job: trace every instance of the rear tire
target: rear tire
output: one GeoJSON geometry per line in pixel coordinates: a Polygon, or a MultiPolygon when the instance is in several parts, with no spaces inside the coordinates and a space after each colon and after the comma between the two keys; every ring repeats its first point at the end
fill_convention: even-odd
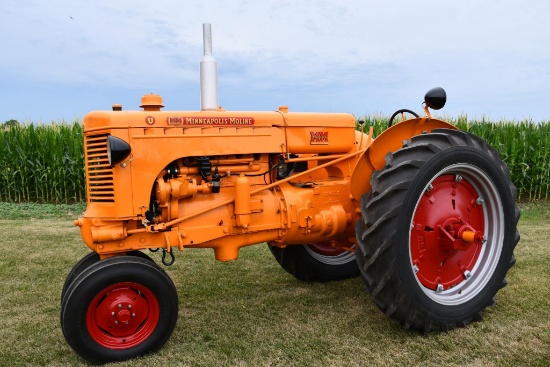
{"type": "Polygon", "coordinates": [[[68,287],[61,313],[63,333],[69,345],[83,358],[91,363],[96,364],[129,359],[161,348],[169,338],[176,324],[178,313],[178,302],[177,293],[173,283],[164,270],[151,261],[133,256],[121,256],[106,259],[91,265],[78,276],[68,287]]]}
{"type": "Polygon", "coordinates": [[[364,195],[361,201],[362,219],[358,221],[356,230],[358,242],[357,258],[364,286],[371,295],[376,305],[390,318],[403,326],[426,331],[445,331],[481,318],[481,313],[486,307],[494,304],[496,292],[507,284],[506,273],[515,262],[513,251],[520,238],[516,228],[520,213],[515,203],[516,189],[510,181],[509,171],[495,150],[478,137],[471,134],[454,130],[441,129],[414,137],[399,150],[386,156],[386,166],[371,176],[372,191],[364,195]]]}
{"type": "Polygon", "coordinates": [[[359,276],[359,271],[355,257],[355,253],[348,251],[335,249],[326,244],[313,244],[309,245],[289,245],[284,248],[269,245],[270,250],[281,267],[296,278],[302,281],[311,282],[322,282],[342,280],[359,276]]]}

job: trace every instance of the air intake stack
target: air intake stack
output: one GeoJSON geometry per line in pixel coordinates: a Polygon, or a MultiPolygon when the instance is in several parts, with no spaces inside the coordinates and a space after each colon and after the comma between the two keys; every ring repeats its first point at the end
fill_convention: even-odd
{"type": "Polygon", "coordinates": [[[218,110],[218,95],[217,72],[217,63],[215,59],[212,55],[212,36],[211,25],[208,23],[203,23],[203,33],[204,55],[200,63],[200,78],[201,110],[205,111],[218,110]]]}

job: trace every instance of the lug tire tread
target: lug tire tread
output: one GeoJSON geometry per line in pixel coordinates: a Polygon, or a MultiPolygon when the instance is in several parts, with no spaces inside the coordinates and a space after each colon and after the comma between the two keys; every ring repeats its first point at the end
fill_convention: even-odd
{"type": "MultiPolygon", "coordinates": [[[[450,148],[460,146],[478,149],[497,163],[501,175],[507,179],[511,195],[515,201],[517,192],[511,181],[508,167],[501,161],[498,153],[483,140],[471,134],[456,130],[436,129],[432,133],[415,136],[404,144],[404,148],[387,154],[385,167],[371,175],[371,191],[362,196],[361,203],[362,218],[356,223],[358,246],[356,255],[364,286],[371,295],[376,305],[391,319],[406,328],[412,328],[426,332],[450,330],[458,326],[464,326],[472,320],[481,320],[481,311],[473,312],[470,316],[459,321],[438,321],[412,307],[410,296],[404,291],[404,286],[399,280],[394,254],[395,243],[392,239],[396,236],[397,222],[408,188],[415,176],[435,154],[450,148]]],[[[521,238],[516,228],[509,268],[515,264],[513,249],[521,238]]],[[[519,220],[520,212],[516,205],[514,209],[515,223],[519,220]]],[[[490,298],[485,307],[494,305],[496,292],[490,298]]],[[[500,283],[500,288],[506,286],[508,282],[505,276],[500,283]]]]}

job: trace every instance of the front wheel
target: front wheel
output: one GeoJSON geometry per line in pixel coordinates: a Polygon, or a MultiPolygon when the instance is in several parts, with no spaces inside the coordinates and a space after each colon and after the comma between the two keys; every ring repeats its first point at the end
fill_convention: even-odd
{"type": "Polygon", "coordinates": [[[303,281],[312,282],[319,282],[336,281],[359,276],[359,271],[355,257],[355,253],[351,251],[332,247],[330,243],[317,243],[306,245],[290,245],[284,248],[269,245],[270,250],[281,267],[296,278],[303,281]]]}
{"type": "Polygon", "coordinates": [[[481,319],[481,313],[486,307],[494,304],[497,291],[506,285],[506,272],[515,262],[513,251],[520,238],[516,228],[520,212],[515,205],[516,189],[510,181],[509,171],[496,152],[481,139],[471,134],[459,131],[442,129],[414,137],[401,149],[386,156],[386,167],[371,176],[372,191],[364,195],[361,203],[362,219],[357,222],[358,260],[363,282],[378,307],[393,320],[404,326],[429,331],[446,330],[465,325],[472,320],[481,319]]]}
{"type": "Polygon", "coordinates": [[[133,256],[120,256],[106,259],[90,265],[71,283],[66,292],[61,312],[61,320],[63,333],[69,345],[82,357],[91,363],[101,363],[132,358],[161,348],[170,336],[176,324],[178,312],[178,302],[177,293],[173,283],[166,273],[154,263],[149,260],[133,256]]]}
{"type": "MultiPolygon", "coordinates": [[[[61,302],[61,307],[63,307],[63,301],[67,290],[71,283],[85,270],[90,266],[100,261],[100,256],[95,252],[90,252],[78,261],[73,267],[68,274],[63,285],[60,298],[61,302]]],[[[140,251],[132,251],[127,253],[128,256],[134,256],[142,258],[153,262],[153,259],[144,253],[140,251]]]]}

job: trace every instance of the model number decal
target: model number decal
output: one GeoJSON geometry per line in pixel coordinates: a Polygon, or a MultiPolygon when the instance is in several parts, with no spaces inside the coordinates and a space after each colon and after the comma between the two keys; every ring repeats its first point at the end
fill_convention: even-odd
{"type": "Polygon", "coordinates": [[[197,117],[175,116],[171,117],[167,117],[167,125],[172,126],[189,126],[198,125],[221,126],[247,126],[254,125],[254,117],[197,117]]]}
{"type": "Polygon", "coordinates": [[[310,145],[328,145],[329,143],[328,132],[316,131],[311,131],[310,134],[311,138],[310,141],[310,145]]]}

